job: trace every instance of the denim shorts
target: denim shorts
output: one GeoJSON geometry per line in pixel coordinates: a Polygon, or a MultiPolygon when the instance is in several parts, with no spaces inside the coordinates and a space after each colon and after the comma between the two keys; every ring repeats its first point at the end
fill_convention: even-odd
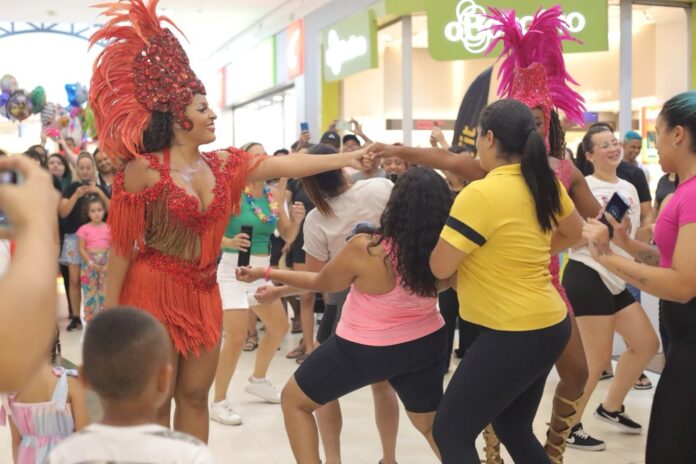
{"type": "Polygon", "coordinates": [[[77,234],[65,234],[61,253],[59,263],[63,265],[80,265],[82,261],[81,256],[79,250],[79,242],[77,234]]]}

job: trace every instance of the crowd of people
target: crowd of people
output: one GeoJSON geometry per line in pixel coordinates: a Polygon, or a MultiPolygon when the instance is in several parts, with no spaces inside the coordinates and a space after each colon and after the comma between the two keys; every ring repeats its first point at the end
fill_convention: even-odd
{"type": "Polygon", "coordinates": [[[45,141],[16,156],[0,155],[0,173],[20,173],[18,182],[2,176],[0,208],[6,220],[0,230],[0,352],[0,365],[1,419],[10,424],[15,462],[61,464],[87,462],[210,463],[215,461],[207,446],[210,420],[233,427],[244,423],[228,393],[242,351],[254,351],[255,361],[244,392],[280,405],[294,459],[301,464],[341,463],[341,397],[370,385],[384,464],[395,464],[400,402],[440,463],[479,463],[476,438],[484,433],[486,463],[501,463],[501,445],[515,462],[562,463],[566,446],[597,452],[607,445],[584,430],[581,417],[589,404],[597,418],[629,434],[641,434],[644,426],[629,417],[624,403],[631,389],[653,388],[644,371],[662,343],[666,363],[656,389],[647,435],[646,463],[694,463],[696,450],[688,425],[696,402],[696,91],[680,93],[664,103],[657,122],[657,148],[663,172],[653,204],[646,176],[637,161],[643,138],[633,130],[623,135],[623,147],[610,124],[598,123],[588,127],[576,154],[569,155],[559,113],[579,124],[583,99],[569,87],[558,38],[563,28],[560,7],[537,14],[526,33],[546,37],[544,51],[551,61],[520,59],[533,56],[506,39],[522,32],[513,16],[493,11],[504,46],[500,94],[480,115],[475,150],[449,146],[438,128],[433,129],[430,149],[372,142],[353,120],[353,133],[341,134],[332,126],[315,145],[306,131],[292,147],[268,155],[261,142],[202,154],[199,147],[214,142],[216,116],[179,43],[142,2],[121,2],[107,11],[107,23],[91,40],[108,42],[95,67],[89,98],[99,134],[99,148],[92,153],[72,141],[56,139],[56,152],[49,155],[45,141]],[[58,366],[60,347],[56,317],[56,275],[63,275],[70,331],[84,329],[81,365],[77,371],[58,366]],[[287,354],[299,367],[282,388],[270,381],[271,362],[291,324],[302,342],[287,354]],[[531,429],[552,367],[560,374],[544,445],[531,429]],[[659,338],[641,305],[641,291],[659,297],[659,338]],[[105,415],[96,423],[88,416],[85,388],[97,394],[105,415]],[[606,398],[588,404],[598,381],[613,376],[606,398]],[[626,214],[618,220],[604,209],[616,197],[625,203],[626,214]],[[612,369],[613,335],[621,335],[627,346],[612,369]],[[461,360],[444,388],[453,351],[461,360]],[[167,59],[176,74],[159,67],[167,59]],[[314,329],[316,310],[324,314],[314,329]]]}

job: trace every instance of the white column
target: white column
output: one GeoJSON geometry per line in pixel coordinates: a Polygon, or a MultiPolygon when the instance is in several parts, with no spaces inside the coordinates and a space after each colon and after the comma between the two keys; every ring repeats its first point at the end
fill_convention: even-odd
{"type": "Polygon", "coordinates": [[[620,43],[619,92],[619,125],[618,129],[621,136],[631,129],[632,111],[632,106],[631,102],[632,98],[632,4],[631,0],[620,0],[620,43]]]}
{"type": "Polygon", "coordinates": [[[412,64],[413,60],[412,53],[412,20],[411,16],[404,16],[402,19],[402,119],[403,143],[407,146],[412,146],[413,117],[413,95],[412,64]]]}

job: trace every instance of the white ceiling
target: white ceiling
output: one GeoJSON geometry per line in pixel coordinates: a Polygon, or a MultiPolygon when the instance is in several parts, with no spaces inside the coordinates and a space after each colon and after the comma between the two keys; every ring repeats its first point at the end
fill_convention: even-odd
{"type": "MultiPolygon", "coordinates": [[[[190,42],[186,48],[200,60],[223,43],[248,28],[264,16],[282,5],[288,0],[160,0],[158,8],[160,13],[170,17],[186,35],[190,42]]],[[[89,6],[99,3],[103,3],[110,0],[55,0],[51,1],[41,0],[0,0],[0,22],[9,21],[25,21],[93,24],[103,22],[98,16],[100,10],[89,6]]]]}

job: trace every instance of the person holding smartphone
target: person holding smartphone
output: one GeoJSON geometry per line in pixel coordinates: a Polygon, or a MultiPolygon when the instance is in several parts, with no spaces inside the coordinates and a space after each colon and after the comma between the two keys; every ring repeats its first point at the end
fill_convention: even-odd
{"type": "MultiPolygon", "coordinates": [[[[239,213],[229,219],[221,245],[222,253],[217,275],[223,310],[223,325],[224,337],[217,366],[214,397],[210,415],[211,420],[226,425],[240,425],[243,417],[235,411],[227,400],[227,391],[242,350],[251,351],[248,347],[251,342],[254,348],[258,348],[253,372],[244,391],[271,403],[280,403],[280,391],[265,377],[274,355],[288,329],[288,321],[279,299],[261,305],[253,296],[257,288],[264,285],[265,281],[247,283],[236,280],[235,271],[240,264],[245,265],[241,258],[249,259],[246,265],[266,267],[270,265],[270,239],[277,227],[282,238],[291,243],[297,235],[305,215],[303,204],[294,204],[291,208],[291,220],[282,203],[283,198],[275,193],[265,181],[247,183],[242,199],[239,213]],[[247,333],[250,308],[264,322],[266,329],[265,336],[259,340],[257,332],[247,333]]],[[[264,147],[258,143],[249,143],[241,148],[255,157],[266,155],[264,147]]]]}
{"type": "MultiPolygon", "coordinates": [[[[574,311],[585,351],[589,373],[577,422],[581,422],[582,414],[612,353],[614,333],[618,332],[626,342],[628,348],[620,357],[615,370],[615,377],[604,401],[596,407],[595,416],[627,433],[638,434],[642,432],[642,426],[630,418],[625,412],[624,401],[639,375],[657,352],[659,344],[656,334],[644,310],[627,289],[625,281],[607,269],[594,258],[586,245],[571,250],[562,282],[574,311]]],[[[630,226],[629,234],[633,239],[640,224],[640,200],[635,186],[617,176],[617,168],[621,160],[621,147],[613,132],[607,126],[596,126],[589,129],[582,141],[585,155],[594,168],[593,174],[586,177],[590,189],[597,200],[610,212],[626,210],[623,220],[630,226]],[[608,204],[616,192],[628,203],[623,208],[614,200],[608,204]]],[[[626,257],[631,255],[615,246],[611,251],[626,257]]],[[[604,449],[604,443],[600,441],[594,450],[604,449]]],[[[572,433],[567,445],[574,448],[572,433]]]]}
{"type": "Polygon", "coordinates": [[[77,234],[79,228],[89,222],[89,218],[83,214],[87,198],[91,196],[98,196],[104,204],[107,214],[110,204],[110,195],[105,188],[96,182],[96,164],[91,154],[87,152],[81,152],[77,160],[77,180],[68,186],[64,191],[59,206],[59,216],[65,219],[64,226],[65,234],[60,259],[60,263],[68,266],[69,274],[69,300],[73,311],[71,319],[67,327],[68,331],[76,330],[82,327],[79,313],[81,305],[81,294],[80,273],[81,259],[77,234]]]}

